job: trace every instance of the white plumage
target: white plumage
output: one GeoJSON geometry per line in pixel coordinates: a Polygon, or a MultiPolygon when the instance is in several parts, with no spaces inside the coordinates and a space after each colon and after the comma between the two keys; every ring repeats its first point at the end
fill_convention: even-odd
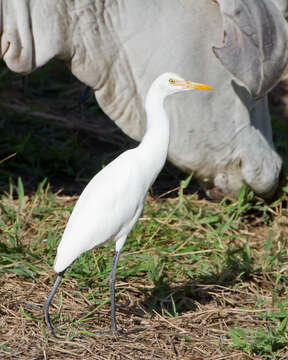
{"type": "Polygon", "coordinates": [[[135,223],[142,210],[147,189],[147,184],[145,184],[145,177],[141,175],[141,168],[137,162],[138,158],[134,151],[127,151],[121,155],[107,166],[91,180],[82,193],[74,208],[65,230],[61,241],[57,250],[57,254],[54,265],[54,270],[58,273],[64,270],[78,257],[83,253],[112,238],[116,243],[116,249],[120,250],[119,240],[128,234],[135,223]],[[137,179],[137,187],[136,184],[133,179],[137,179]],[[130,166],[134,163],[134,167],[130,166]]]}
{"type": "Polygon", "coordinates": [[[59,274],[44,307],[46,322],[53,333],[53,327],[48,310],[51,302],[66,269],[83,253],[111,239],[115,242],[116,253],[110,278],[112,325],[112,330],[118,332],[116,325],[114,285],[117,264],[121,250],[129,233],[142,212],[147,192],[164,165],[167,156],[169,141],[169,120],[164,109],[164,101],[167,96],[177,92],[195,89],[212,89],[207,85],[195,83],[184,80],[177,75],[170,73],[166,73],[159,76],[152,84],[147,94],[145,107],[146,113],[146,132],[140,144],[136,148],[123,153],[93,177],[80,196],[74,208],[66,227],[58,248],[53,270],[59,274]]]}

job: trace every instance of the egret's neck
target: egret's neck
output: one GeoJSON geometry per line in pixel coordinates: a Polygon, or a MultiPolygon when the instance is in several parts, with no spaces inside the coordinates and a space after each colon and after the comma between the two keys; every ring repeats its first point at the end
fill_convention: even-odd
{"type": "MultiPolygon", "coordinates": [[[[166,112],[164,108],[164,102],[165,98],[162,94],[158,94],[157,91],[152,91],[155,89],[150,89],[147,95],[145,104],[146,120],[146,131],[144,137],[147,135],[152,136],[152,135],[159,136],[159,131],[167,129],[169,130],[169,120],[166,112]]],[[[168,135],[169,137],[169,132],[168,135]]]]}
{"type": "Polygon", "coordinates": [[[161,170],[165,163],[168,151],[170,131],[170,126],[168,117],[164,108],[164,96],[160,94],[152,88],[147,95],[145,106],[146,114],[146,131],[141,143],[138,147],[142,157],[143,165],[154,171],[154,177],[156,177],[161,170]]]}

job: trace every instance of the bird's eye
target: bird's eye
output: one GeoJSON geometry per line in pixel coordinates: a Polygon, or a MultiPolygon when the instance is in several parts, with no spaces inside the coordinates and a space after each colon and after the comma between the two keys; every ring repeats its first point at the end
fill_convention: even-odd
{"type": "Polygon", "coordinates": [[[170,84],[174,85],[175,84],[175,80],[171,78],[170,77],[169,82],[170,84]]]}

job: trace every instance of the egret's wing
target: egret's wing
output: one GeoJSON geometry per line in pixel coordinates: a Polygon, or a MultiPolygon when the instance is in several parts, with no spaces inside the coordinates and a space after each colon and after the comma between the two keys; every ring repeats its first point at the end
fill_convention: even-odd
{"type": "Polygon", "coordinates": [[[81,194],[73,210],[63,235],[61,247],[68,247],[72,243],[77,252],[81,253],[103,243],[131,225],[130,222],[133,218],[139,207],[142,209],[142,201],[145,195],[145,189],[143,190],[142,180],[138,170],[137,163],[134,159],[133,152],[126,152],[122,154],[107,166],[92,179],[81,194]]]}
{"type": "Polygon", "coordinates": [[[258,98],[264,95],[276,85],[280,79],[288,63],[288,48],[287,44],[288,38],[287,24],[278,7],[270,0],[253,1],[249,0],[217,0],[220,6],[223,18],[224,40],[225,42],[223,48],[218,48],[214,47],[214,53],[225,67],[237,78],[243,82],[254,98],[258,98]]]}

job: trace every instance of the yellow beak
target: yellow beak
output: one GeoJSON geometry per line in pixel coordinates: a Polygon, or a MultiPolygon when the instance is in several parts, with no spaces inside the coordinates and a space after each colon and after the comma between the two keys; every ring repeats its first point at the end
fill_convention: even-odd
{"type": "Polygon", "coordinates": [[[199,83],[188,81],[177,81],[176,79],[174,85],[177,86],[182,86],[188,89],[192,89],[207,90],[211,90],[214,88],[206,84],[199,83]]]}

